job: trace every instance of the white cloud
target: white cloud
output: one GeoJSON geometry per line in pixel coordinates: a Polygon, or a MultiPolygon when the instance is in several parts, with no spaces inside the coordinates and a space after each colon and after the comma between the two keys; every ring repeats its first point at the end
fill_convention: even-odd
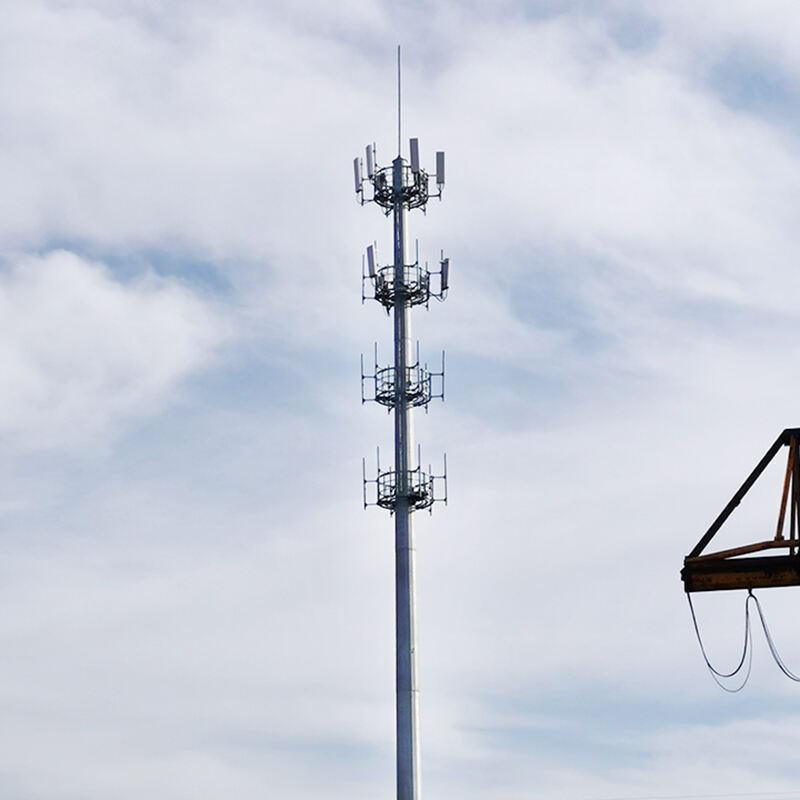
{"type": "Polygon", "coordinates": [[[24,256],[13,260],[0,277],[0,378],[4,387],[0,404],[0,435],[7,443],[25,448],[90,442],[131,416],[154,413],[168,403],[182,379],[208,363],[225,333],[223,323],[210,306],[176,283],[158,279],[152,273],[126,285],[117,281],[103,265],[89,262],[63,250],[40,256],[24,256]]]}
{"type": "Polygon", "coordinates": [[[795,72],[800,67],[792,34],[800,20],[797,5],[789,0],[771,0],[755,5],[744,0],[709,0],[700,6],[683,0],[677,2],[641,3],[641,7],[653,15],[659,22],[665,35],[676,49],[684,49],[684,55],[690,57],[697,64],[707,64],[732,49],[743,48],[795,72]]]}

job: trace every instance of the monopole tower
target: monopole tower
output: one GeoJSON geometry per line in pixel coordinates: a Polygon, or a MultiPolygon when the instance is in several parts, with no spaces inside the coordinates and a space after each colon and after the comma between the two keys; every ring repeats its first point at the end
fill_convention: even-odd
{"type": "Polygon", "coordinates": [[[394,365],[379,366],[376,347],[373,373],[365,374],[362,357],[362,402],[374,401],[388,408],[394,420],[394,460],[392,468],[382,470],[379,456],[375,477],[368,479],[364,465],[364,506],[376,505],[389,511],[395,521],[396,703],[397,800],[420,800],[420,786],[415,571],[415,548],[413,513],[447,499],[446,464],[440,476],[422,468],[419,448],[414,448],[413,409],[428,406],[431,399],[444,397],[444,353],[439,371],[433,373],[420,359],[419,345],[412,347],[410,318],[413,307],[428,306],[431,298],[444,300],[448,290],[449,260],[442,255],[435,271],[420,262],[417,247],[412,261],[407,250],[407,214],[416,208],[424,211],[430,198],[441,197],[445,179],[444,152],[437,152],[435,175],[430,175],[420,164],[418,139],[411,139],[408,160],[401,155],[399,51],[398,47],[398,154],[389,167],[377,164],[375,144],[367,145],[365,157],[354,159],[355,190],[362,204],[374,201],[393,221],[393,263],[381,266],[375,243],[367,248],[366,263],[362,264],[362,300],[371,299],[382,305],[393,322],[394,365]]]}

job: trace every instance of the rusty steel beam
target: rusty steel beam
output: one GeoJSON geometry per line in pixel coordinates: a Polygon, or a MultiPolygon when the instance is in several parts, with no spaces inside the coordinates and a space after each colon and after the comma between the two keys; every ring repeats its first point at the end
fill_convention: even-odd
{"type": "Polygon", "coordinates": [[[688,556],[692,558],[699,556],[710,541],[739,504],[748,491],[770,463],[781,447],[787,445],[791,435],[800,435],[800,429],[786,429],[779,436],[730,501],[709,528],[688,556]]]}
{"type": "MultiPolygon", "coordinates": [[[[775,539],[780,540],[784,539],[783,531],[784,527],[786,507],[793,481],[792,476],[795,472],[795,462],[796,438],[790,435],[789,454],[786,469],[777,525],[775,539]]],[[[790,538],[794,538],[794,517],[792,517],[790,538]]],[[[792,508],[790,515],[794,512],[792,508]]]]}
{"type": "Polygon", "coordinates": [[[800,585],[800,556],[794,555],[772,556],[710,560],[698,560],[686,558],[681,574],[685,591],[692,592],[762,588],[800,585]]]}
{"type": "Polygon", "coordinates": [[[716,559],[724,559],[753,553],[770,549],[783,548],[791,549],[795,546],[796,542],[788,540],[770,540],[766,541],[701,555],[696,557],[686,557],[684,564],[700,561],[708,561],[716,559]]]}

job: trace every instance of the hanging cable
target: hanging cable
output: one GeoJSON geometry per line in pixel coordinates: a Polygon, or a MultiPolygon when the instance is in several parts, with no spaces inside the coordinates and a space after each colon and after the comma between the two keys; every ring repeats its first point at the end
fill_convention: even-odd
{"type": "Polygon", "coordinates": [[[779,668],[785,676],[796,682],[800,682],[800,677],[796,675],[787,668],[778,652],[768,627],[759,601],[750,589],[749,591],[748,601],[751,596],[755,602],[756,608],[760,619],[767,643],[774,660],[779,668]]]}
{"type": "Polygon", "coordinates": [[[757,603],[755,596],[750,592],[745,602],[745,628],[742,654],[738,664],[731,672],[725,673],[718,670],[711,664],[703,643],[690,593],[687,592],[687,598],[698,643],[705,662],[715,682],[725,691],[731,693],[739,692],[746,684],[750,675],[752,664],[752,641],[749,604],[751,597],[757,603]],[[736,677],[744,667],[746,661],[747,662],[744,676],[740,685],[734,688],[726,686],[721,680],[736,677]]]}
{"type": "Polygon", "coordinates": [[[687,593],[695,633],[705,662],[713,678],[722,689],[731,693],[735,693],[741,690],[749,679],[752,663],[752,636],[749,605],[751,600],[754,602],[769,650],[777,666],[785,676],[796,682],[800,682],[800,677],[791,671],[785,664],[778,651],[768,625],[760,602],[750,588],[745,603],[745,630],[742,654],[738,664],[731,672],[722,672],[716,669],[710,662],[701,637],[697,620],[690,593],[687,593]],[[745,673],[740,685],[734,688],[727,687],[720,679],[728,679],[737,676],[745,665],[747,661],[745,673]]]}

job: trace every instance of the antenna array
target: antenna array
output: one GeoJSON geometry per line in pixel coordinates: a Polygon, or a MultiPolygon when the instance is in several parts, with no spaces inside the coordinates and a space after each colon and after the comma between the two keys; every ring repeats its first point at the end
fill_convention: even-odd
{"type": "Polygon", "coordinates": [[[417,245],[413,262],[406,255],[406,213],[412,209],[425,209],[430,198],[441,197],[444,184],[444,152],[436,152],[436,173],[430,176],[420,165],[419,141],[411,138],[408,161],[398,154],[390,166],[378,166],[375,144],[367,145],[364,158],[354,158],[355,190],[362,205],[372,201],[393,217],[393,263],[380,265],[375,242],[368,246],[362,264],[362,300],[376,300],[393,319],[394,364],[379,367],[376,343],[372,373],[365,373],[363,355],[361,373],[362,402],[376,402],[394,414],[394,468],[381,470],[379,450],[375,478],[367,478],[365,461],[363,465],[363,506],[380,506],[394,515],[395,528],[396,580],[397,800],[419,800],[420,793],[415,578],[415,551],[412,512],[431,508],[435,502],[447,502],[446,456],[441,475],[422,470],[420,448],[416,452],[416,465],[412,465],[413,441],[412,409],[422,407],[427,411],[431,399],[444,398],[444,352],[439,372],[432,371],[421,361],[417,342],[415,354],[410,353],[410,308],[429,304],[430,299],[445,300],[449,286],[449,259],[442,253],[436,270],[420,262],[417,245]]]}

